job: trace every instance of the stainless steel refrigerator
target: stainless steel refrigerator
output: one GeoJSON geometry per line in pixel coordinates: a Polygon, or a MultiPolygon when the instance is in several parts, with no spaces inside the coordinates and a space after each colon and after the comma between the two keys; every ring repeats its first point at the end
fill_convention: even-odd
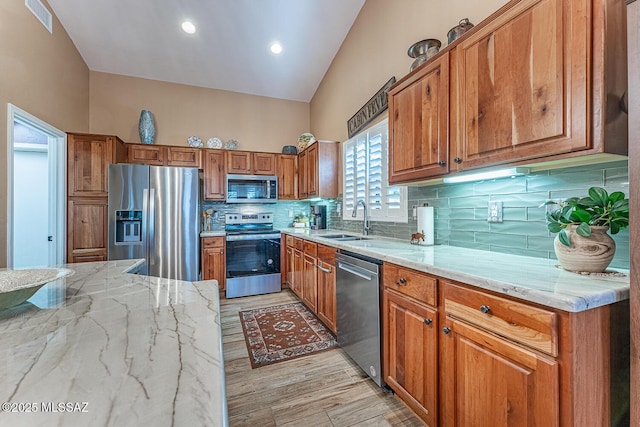
{"type": "Polygon", "coordinates": [[[108,220],[109,228],[109,239],[108,260],[145,258],[147,262],[141,273],[152,276],[190,281],[198,281],[199,265],[199,188],[198,169],[191,168],[164,167],[128,164],[114,164],[109,166],[108,220]]]}

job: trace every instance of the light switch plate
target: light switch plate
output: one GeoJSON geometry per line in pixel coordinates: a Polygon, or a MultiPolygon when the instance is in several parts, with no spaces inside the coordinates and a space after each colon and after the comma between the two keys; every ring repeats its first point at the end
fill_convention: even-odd
{"type": "Polygon", "coordinates": [[[503,201],[489,201],[488,206],[488,222],[493,223],[503,223],[503,201]]]}

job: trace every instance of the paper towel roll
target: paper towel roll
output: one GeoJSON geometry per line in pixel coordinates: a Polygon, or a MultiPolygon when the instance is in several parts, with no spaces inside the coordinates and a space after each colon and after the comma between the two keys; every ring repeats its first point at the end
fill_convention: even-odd
{"type": "Polygon", "coordinates": [[[425,234],[424,242],[421,242],[421,244],[428,245],[434,245],[434,208],[430,206],[422,206],[417,208],[417,232],[421,232],[425,234]]]}

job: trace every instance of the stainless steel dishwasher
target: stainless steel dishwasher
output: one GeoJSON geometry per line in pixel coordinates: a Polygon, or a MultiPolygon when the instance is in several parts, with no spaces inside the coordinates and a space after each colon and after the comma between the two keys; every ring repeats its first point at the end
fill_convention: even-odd
{"type": "Polygon", "coordinates": [[[340,346],[379,386],[383,385],[382,376],[380,302],[380,290],[379,281],[382,261],[345,251],[336,254],[335,260],[337,269],[336,280],[337,341],[340,346]]]}

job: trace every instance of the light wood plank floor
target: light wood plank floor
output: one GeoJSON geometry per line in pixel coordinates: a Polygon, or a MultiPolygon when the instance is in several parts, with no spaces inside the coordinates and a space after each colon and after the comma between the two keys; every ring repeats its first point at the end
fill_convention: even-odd
{"type": "Polygon", "coordinates": [[[353,426],[423,426],[422,422],[395,396],[382,390],[361,371],[342,350],[338,348],[288,361],[281,362],[255,369],[251,368],[238,313],[243,310],[283,304],[298,301],[297,297],[289,290],[284,290],[280,293],[249,297],[221,300],[221,315],[228,407],[231,426],[265,427],[270,426],[340,427],[353,426]]]}

